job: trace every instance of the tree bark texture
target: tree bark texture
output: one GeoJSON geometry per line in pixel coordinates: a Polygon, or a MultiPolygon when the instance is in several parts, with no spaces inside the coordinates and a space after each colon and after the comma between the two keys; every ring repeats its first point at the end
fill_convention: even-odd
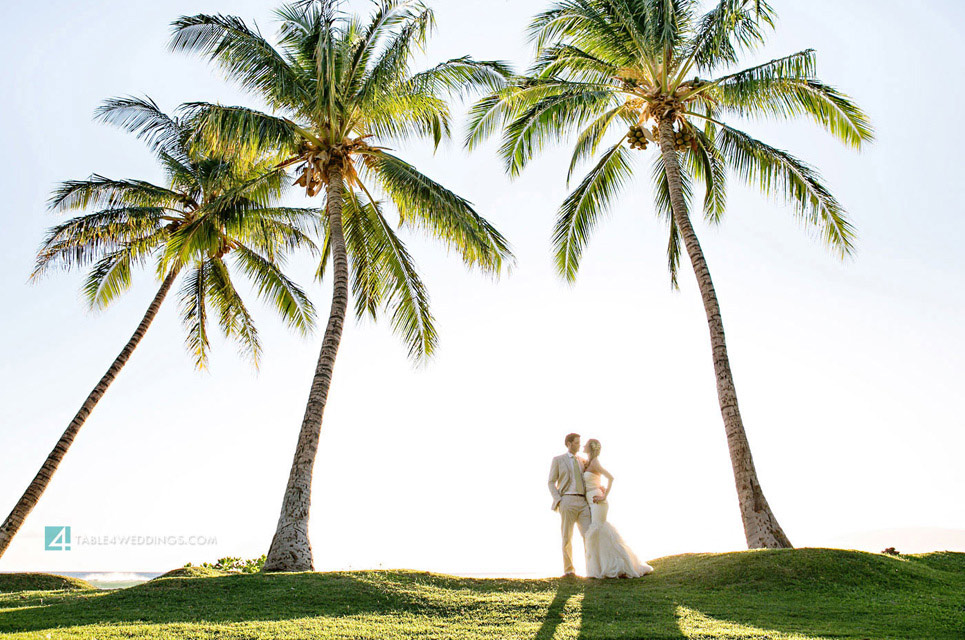
{"type": "Polygon", "coordinates": [[[348,264],[342,225],[342,209],[344,188],[342,166],[338,160],[333,160],[328,168],[327,209],[334,275],[333,296],[329,319],[324,336],[301,427],[280,514],[263,570],[267,572],[288,571],[310,571],[314,569],[312,552],[308,531],[313,470],[317,453],[323,417],[348,304],[348,264]]]}

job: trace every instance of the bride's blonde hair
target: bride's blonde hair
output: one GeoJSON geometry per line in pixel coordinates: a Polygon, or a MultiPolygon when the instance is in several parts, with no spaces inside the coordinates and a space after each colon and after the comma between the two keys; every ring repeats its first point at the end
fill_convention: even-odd
{"type": "Polygon", "coordinates": [[[589,454],[589,461],[591,461],[599,456],[601,449],[601,444],[599,440],[595,439],[589,439],[586,444],[589,454]]]}

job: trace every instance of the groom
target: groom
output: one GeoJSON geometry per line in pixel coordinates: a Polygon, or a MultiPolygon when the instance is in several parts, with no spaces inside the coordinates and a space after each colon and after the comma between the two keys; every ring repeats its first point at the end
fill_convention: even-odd
{"type": "Polygon", "coordinates": [[[573,525],[576,524],[584,538],[591,521],[591,513],[586,499],[583,475],[585,461],[575,456],[580,448],[580,434],[572,433],[566,436],[564,443],[568,452],[553,459],[549,476],[548,486],[553,499],[552,510],[559,510],[562,520],[562,541],[564,572],[564,577],[576,576],[572,560],[572,545],[573,525]]]}

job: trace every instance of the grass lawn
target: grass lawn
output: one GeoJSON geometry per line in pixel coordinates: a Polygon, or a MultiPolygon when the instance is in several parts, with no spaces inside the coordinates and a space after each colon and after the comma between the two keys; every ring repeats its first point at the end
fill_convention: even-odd
{"type": "Polygon", "coordinates": [[[0,574],[0,633],[4,638],[33,639],[197,638],[272,639],[317,638],[450,638],[455,639],[512,638],[538,640],[570,638],[736,639],[901,638],[926,640],[965,639],[965,554],[949,552],[896,557],[827,548],[671,556],[652,561],[656,573],[640,579],[601,581],[577,579],[526,580],[474,579],[407,571],[227,575],[212,570],[185,570],[131,588],[100,591],[79,582],[30,574],[0,574]]]}

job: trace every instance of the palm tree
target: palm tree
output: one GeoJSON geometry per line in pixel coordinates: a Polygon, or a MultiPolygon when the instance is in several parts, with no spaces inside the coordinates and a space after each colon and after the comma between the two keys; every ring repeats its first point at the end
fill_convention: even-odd
{"type": "Polygon", "coordinates": [[[321,223],[324,238],[319,277],[331,262],[334,282],[331,308],[276,528],[263,570],[268,571],[301,571],[314,569],[308,530],[312,477],[326,402],[351,290],[357,314],[375,316],[385,307],[395,330],[406,340],[411,358],[422,362],[434,351],[437,337],[425,287],[402,240],[385,217],[384,200],[394,205],[401,225],[418,228],[458,252],[467,265],[496,275],[512,257],[506,240],[464,199],[426,176],[379,143],[429,137],[436,144],[450,132],[450,116],[445,96],[461,92],[502,87],[508,72],[503,64],[460,57],[415,74],[410,69],[413,53],[423,45],[434,24],[433,12],[417,1],[380,0],[367,18],[341,12],[338,0],[308,0],[285,5],[275,12],[281,24],[277,48],[239,18],[214,15],[183,17],[174,23],[173,50],[200,52],[216,62],[243,87],[267,102],[273,115],[243,107],[197,104],[195,108],[210,143],[243,156],[268,149],[288,156],[279,166],[296,168],[297,182],[310,197],[322,193],[326,201],[321,223]]]}
{"type": "Polygon", "coordinates": [[[654,157],[653,178],[656,209],[669,225],[668,260],[674,288],[683,246],[696,275],[709,327],[718,392],[747,544],[751,549],[792,546],[767,503],[758,480],[738,406],[719,305],[708,267],[688,214],[695,179],[703,183],[703,217],[712,224],[720,223],[724,212],[728,169],[766,194],[786,198],[799,218],[842,258],[853,251],[853,229],[843,209],[812,168],[785,151],[757,139],[733,125],[731,117],[809,117],[835,137],[856,149],[873,138],[869,120],[848,97],[816,78],[814,51],[807,50],[736,71],[741,55],[763,42],[765,29],[773,24],[773,12],[765,1],[722,0],[701,16],[698,0],[562,0],[534,18],[528,32],[536,47],[536,60],[527,74],[474,104],[466,143],[471,149],[502,126],[501,157],[514,177],[546,142],[577,134],[569,171],[595,154],[613,127],[625,127],[559,209],[553,240],[556,265],[560,274],[573,283],[591,231],[633,173],[633,150],[645,150],[650,142],[660,150],[654,157]]]}
{"type": "Polygon", "coordinates": [[[261,346],[253,320],[233,282],[232,271],[240,271],[292,327],[306,333],[314,324],[314,308],[304,293],[279,269],[287,251],[312,244],[302,227],[317,216],[312,210],[278,207],[273,202],[283,189],[282,172],[271,169],[276,162],[269,158],[251,162],[229,160],[190,144],[195,131],[189,119],[167,116],[149,98],[125,98],[106,101],[97,111],[97,119],[120,126],[146,140],[166,173],[167,187],[136,179],[113,179],[94,174],[87,179],[63,182],[53,193],[48,204],[52,210],[97,209],[53,227],[42,244],[32,278],[38,278],[54,266],[69,269],[92,266],[82,289],[91,308],[105,308],[130,287],[133,269],[153,259],[161,285],[134,333],[81,406],[17,504],[0,527],[0,556],[7,548],[29,513],[35,507],[83,424],[140,343],[177,278],[183,273],[179,312],[187,332],[186,344],[198,368],[206,366],[209,349],[209,306],[225,335],[238,341],[244,354],[257,366],[261,346]]]}

